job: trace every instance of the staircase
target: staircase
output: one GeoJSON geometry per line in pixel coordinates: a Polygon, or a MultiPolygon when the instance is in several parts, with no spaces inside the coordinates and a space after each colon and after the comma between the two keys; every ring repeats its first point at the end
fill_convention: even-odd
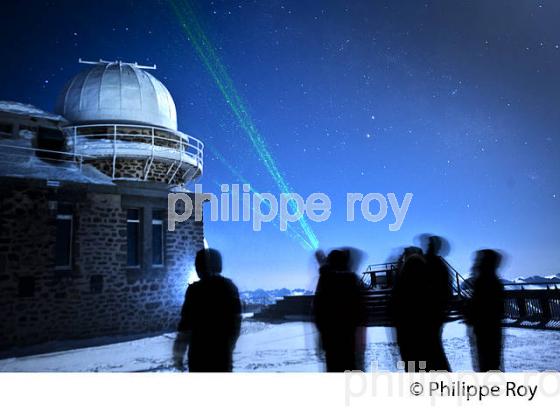
{"type": "MultiPolygon", "coordinates": [[[[392,290],[393,275],[397,268],[396,262],[374,265],[369,265],[362,275],[361,283],[363,288],[362,293],[363,302],[366,307],[367,313],[365,326],[391,326],[391,320],[387,312],[392,290]]],[[[268,306],[259,312],[254,314],[253,319],[269,322],[304,321],[313,321],[312,312],[313,295],[304,295],[302,296],[287,296],[279,300],[275,304],[268,306]]],[[[461,320],[464,300],[470,296],[470,288],[464,278],[444,259],[449,268],[451,282],[453,287],[453,296],[449,306],[447,321],[461,320]]]]}
{"type": "Polygon", "coordinates": [[[388,307],[391,295],[391,289],[382,289],[380,290],[368,290],[362,293],[363,302],[366,307],[367,314],[366,319],[366,326],[391,326],[391,321],[388,315],[388,307]]]}
{"type": "MultiPolygon", "coordinates": [[[[312,312],[313,295],[305,295],[303,296],[287,296],[279,300],[275,303],[254,314],[253,319],[274,323],[292,321],[313,321],[312,312]]],[[[363,324],[370,327],[377,326],[391,326],[391,321],[388,315],[387,309],[391,293],[390,289],[383,290],[365,290],[362,295],[367,312],[366,323],[363,324]]],[[[454,296],[450,304],[448,312],[447,321],[453,321],[462,319],[462,308],[464,303],[464,299],[454,296]]]]}
{"type": "MultiPolygon", "coordinates": [[[[556,286],[549,288],[548,283],[544,283],[546,289],[526,289],[521,285],[516,289],[505,289],[505,316],[503,326],[553,330],[560,331],[560,289],[556,286]]],[[[395,263],[376,265],[370,265],[362,275],[362,298],[367,310],[367,314],[365,326],[391,326],[391,320],[387,312],[392,290],[392,282],[391,277],[397,268],[395,263]]],[[[287,296],[252,316],[256,320],[271,322],[302,321],[313,321],[312,312],[313,295],[287,296]]],[[[472,296],[472,286],[444,259],[449,269],[450,278],[452,285],[453,295],[448,307],[447,322],[463,319],[463,314],[466,301],[472,296]]],[[[507,284],[510,288],[517,285],[507,284]]]]}

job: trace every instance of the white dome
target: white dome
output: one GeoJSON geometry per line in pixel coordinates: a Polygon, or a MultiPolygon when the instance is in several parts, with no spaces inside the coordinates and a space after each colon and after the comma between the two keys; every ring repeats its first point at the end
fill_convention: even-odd
{"type": "Polygon", "coordinates": [[[173,100],[167,88],[157,79],[134,64],[115,62],[101,62],[75,76],[65,87],[59,98],[55,111],[67,119],[70,123],[79,124],[112,122],[123,123],[140,123],[177,130],[176,108],[173,100]]]}

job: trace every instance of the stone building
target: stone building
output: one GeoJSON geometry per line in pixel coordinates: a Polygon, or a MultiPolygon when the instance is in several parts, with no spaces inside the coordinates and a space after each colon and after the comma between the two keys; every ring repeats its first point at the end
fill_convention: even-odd
{"type": "Polygon", "coordinates": [[[203,145],[199,140],[178,131],[175,105],[169,92],[161,82],[137,64],[99,61],[94,63],[71,79],[61,94],[54,114],[20,103],[0,102],[0,350],[52,341],[115,335],[141,334],[173,329],[176,325],[188,279],[194,272],[193,262],[196,251],[204,246],[203,223],[191,220],[177,225],[174,232],[166,230],[167,196],[169,192],[187,192],[187,184],[202,175],[203,145]]]}

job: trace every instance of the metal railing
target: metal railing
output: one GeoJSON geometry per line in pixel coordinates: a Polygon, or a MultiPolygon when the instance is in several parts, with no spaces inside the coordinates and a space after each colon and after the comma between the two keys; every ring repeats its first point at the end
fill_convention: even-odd
{"type": "Polygon", "coordinates": [[[472,297],[472,286],[469,281],[464,278],[445,258],[441,257],[444,262],[450,271],[452,287],[454,293],[458,296],[462,298],[468,298],[472,297]]]}
{"type": "Polygon", "coordinates": [[[371,264],[367,266],[365,271],[362,274],[361,285],[367,289],[373,289],[379,286],[391,287],[393,283],[394,276],[397,270],[397,262],[386,262],[388,263],[371,264]],[[378,277],[377,273],[385,273],[385,279],[384,284],[378,277]]]}
{"type": "Polygon", "coordinates": [[[58,151],[22,146],[15,143],[0,143],[4,150],[11,149],[10,158],[5,155],[0,158],[0,162],[15,162],[14,155],[26,156],[25,152],[34,152],[39,159],[68,163],[75,162],[81,167],[83,162],[101,158],[112,159],[112,179],[123,179],[146,180],[155,161],[163,161],[168,169],[163,171],[169,184],[190,182],[201,175],[203,170],[203,155],[204,145],[200,140],[180,132],[159,127],[134,124],[93,124],[63,127],[62,129],[66,136],[66,151],[58,151]],[[117,159],[137,158],[144,161],[143,177],[131,178],[116,175],[117,159]]]}
{"type": "Polygon", "coordinates": [[[393,269],[395,269],[397,265],[397,262],[388,262],[384,263],[374,264],[367,265],[365,272],[382,272],[387,271],[393,269]]]}
{"type": "Polygon", "coordinates": [[[535,289],[533,290],[506,290],[504,297],[504,315],[507,325],[516,326],[542,328],[560,328],[560,289],[535,289]]]}
{"type": "MultiPolygon", "coordinates": [[[[385,262],[387,263],[374,264],[370,264],[362,274],[362,285],[368,289],[374,289],[378,284],[377,273],[385,273],[386,278],[384,283],[380,283],[380,284],[390,288],[393,284],[394,276],[398,269],[398,262],[385,262]]],[[[472,296],[472,288],[470,284],[445,258],[441,258],[448,268],[449,269],[450,281],[452,288],[454,294],[462,298],[468,298],[472,296]]]]}
{"type": "Polygon", "coordinates": [[[203,171],[203,154],[204,144],[196,138],[180,132],[159,127],[147,126],[132,124],[93,124],[65,127],[63,129],[68,137],[67,144],[71,151],[76,154],[83,154],[80,149],[86,149],[97,154],[108,155],[110,151],[112,157],[117,157],[119,152],[125,154],[134,151],[134,144],[144,144],[140,146],[136,146],[136,150],[143,148],[145,157],[160,158],[182,162],[188,162],[203,171]]]}
{"type": "Polygon", "coordinates": [[[516,288],[520,288],[518,289],[512,289],[515,290],[526,290],[525,287],[537,286],[541,286],[543,290],[555,290],[559,289],[560,284],[560,280],[559,282],[548,282],[542,281],[541,282],[537,282],[515,283],[504,283],[505,288],[507,289],[511,287],[516,288]]]}
{"type": "MultiPolygon", "coordinates": [[[[0,156],[0,162],[9,163],[21,162],[22,161],[29,158],[32,153],[37,158],[45,162],[44,166],[48,166],[50,162],[56,162],[71,165],[76,165],[81,168],[84,159],[93,159],[94,157],[90,155],[80,154],[76,154],[65,151],[43,149],[18,145],[0,143],[0,151],[4,154],[0,156]]],[[[39,162],[33,165],[41,167],[41,163],[39,162]]]]}

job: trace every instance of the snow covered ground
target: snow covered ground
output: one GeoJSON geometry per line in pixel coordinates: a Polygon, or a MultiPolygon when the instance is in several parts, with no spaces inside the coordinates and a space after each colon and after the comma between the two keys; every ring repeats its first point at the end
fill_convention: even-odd
{"type": "MultiPolygon", "coordinates": [[[[169,334],[113,344],[10,359],[0,360],[0,372],[137,372],[174,371],[171,364],[171,350],[174,334],[169,334]]],[[[299,322],[280,324],[268,324],[244,320],[240,337],[234,354],[235,372],[315,372],[323,370],[321,358],[316,349],[316,330],[312,324],[299,322]]],[[[506,328],[504,355],[506,371],[529,371],[560,370],[560,332],[506,328]]],[[[446,325],[444,332],[444,343],[452,369],[456,371],[472,371],[469,342],[464,325],[456,322],[446,325]]],[[[366,362],[370,368],[372,360],[377,360],[377,368],[385,370],[396,370],[395,365],[398,356],[395,344],[391,342],[391,334],[389,328],[369,328],[366,362]]]]}

